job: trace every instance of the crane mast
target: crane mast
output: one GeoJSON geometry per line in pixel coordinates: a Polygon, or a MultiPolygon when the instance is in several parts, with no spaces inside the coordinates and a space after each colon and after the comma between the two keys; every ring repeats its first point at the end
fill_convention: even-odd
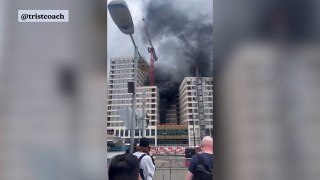
{"type": "Polygon", "coordinates": [[[150,63],[149,80],[149,85],[154,85],[154,62],[158,60],[158,57],[157,57],[151,40],[146,22],[144,18],[142,18],[142,20],[144,23],[144,28],[146,36],[148,40],[149,45],[148,49],[148,53],[150,53],[150,63]]]}

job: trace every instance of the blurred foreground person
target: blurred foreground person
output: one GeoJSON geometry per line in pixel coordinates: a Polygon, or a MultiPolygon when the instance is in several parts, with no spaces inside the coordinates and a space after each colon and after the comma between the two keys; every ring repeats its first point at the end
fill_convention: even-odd
{"type": "Polygon", "coordinates": [[[140,139],[140,142],[137,148],[137,152],[134,153],[134,154],[139,160],[140,166],[139,164],[140,170],[140,175],[142,179],[147,180],[152,180],[155,170],[155,165],[153,161],[151,156],[149,154],[149,145],[150,143],[148,139],[144,137],[140,139]]]}
{"type": "Polygon", "coordinates": [[[206,180],[213,179],[213,173],[212,175],[213,165],[213,141],[212,137],[209,136],[205,136],[202,141],[201,143],[202,153],[200,154],[195,155],[192,159],[185,179],[188,180],[198,180],[196,179],[206,180]]]}
{"type": "Polygon", "coordinates": [[[0,180],[49,180],[62,179],[75,180],[86,179],[95,180],[106,179],[106,145],[105,133],[107,100],[106,85],[108,81],[106,74],[107,20],[104,1],[72,1],[56,0],[31,1],[19,0],[15,1],[4,0],[0,2],[0,20],[0,107],[0,180]],[[65,23],[21,23],[16,20],[17,10],[32,9],[40,10],[53,9],[57,10],[61,9],[69,10],[70,21],[65,23]],[[8,13],[2,13],[5,8],[8,13]]]}
{"type": "Polygon", "coordinates": [[[140,179],[139,174],[139,164],[138,159],[136,156],[126,153],[127,154],[123,154],[115,156],[111,161],[108,172],[109,180],[138,180],[140,179]]]}

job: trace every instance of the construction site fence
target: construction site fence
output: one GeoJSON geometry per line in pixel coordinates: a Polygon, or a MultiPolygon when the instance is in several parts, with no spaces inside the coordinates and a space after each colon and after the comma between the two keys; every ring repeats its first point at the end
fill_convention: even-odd
{"type": "Polygon", "coordinates": [[[155,164],[156,168],[188,168],[188,167],[190,164],[191,158],[186,158],[182,156],[176,157],[178,156],[154,156],[155,164]]]}

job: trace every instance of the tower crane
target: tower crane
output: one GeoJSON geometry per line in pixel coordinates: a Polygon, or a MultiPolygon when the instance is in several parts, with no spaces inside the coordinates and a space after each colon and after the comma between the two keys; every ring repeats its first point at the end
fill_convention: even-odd
{"type": "Polygon", "coordinates": [[[150,53],[150,63],[149,80],[149,85],[154,85],[154,62],[158,60],[158,57],[157,57],[153,46],[152,43],[149,33],[148,28],[146,22],[144,18],[142,18],[142,20],[144,23],[144,28],[146,36],[148,40],[149,45],[148,49],[148,53],[150,53]]]}

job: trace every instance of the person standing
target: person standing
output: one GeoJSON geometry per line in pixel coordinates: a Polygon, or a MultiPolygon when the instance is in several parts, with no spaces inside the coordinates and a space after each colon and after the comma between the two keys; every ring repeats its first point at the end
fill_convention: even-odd
{"type": "MultiPolygon", "coordinates": [[[[134,145],[133,152],[134,154],[137,150],[136,151],[137,146],[137,142],[135,140],[134,145]]],[[[128,150],[127,148],[126,153],[130,153],[130,146],[132,145],[129,145],[128,150]]]]}
{"type": "Polygon", "coordinates": [[[137,147],[137,152],[136,152],[132,155],[135,155],[139,160],[140,173],[141,179],[146,180],[152,180],[154,175],[155,169],[155,165],[153,161],[151,156],[149,154],[149,149],[150,151],[149,145],[150,143],[148,139],[144,137],[143,136],[140,140],[139,144],[137,147]]]}
{"type": "Polygon", "coordinates": [[[212,137],[208,136],[205,136],[202,140],[201,145],[202,153],[196,155],[192,157],[185,180],[190,180],[201,179],[205,180],[206,179],[212,179],[213,177],[212,173],[213,169],[213,141],[212,137]]]}

